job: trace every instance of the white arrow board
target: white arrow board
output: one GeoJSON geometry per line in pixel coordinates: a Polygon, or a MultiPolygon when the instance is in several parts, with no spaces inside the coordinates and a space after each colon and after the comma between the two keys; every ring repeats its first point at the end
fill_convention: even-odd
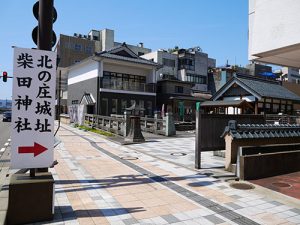
{"type": "Polygon", "coordinates": [[[17,169],[28,168],[38,168],[49,167],[53,162],[54,130],[55,96],[56,74],[56,52],[48,51],[20,48],[14,48],[13,71],[13,96],[12,109],[11,132],[11,168],[17,169]]]}

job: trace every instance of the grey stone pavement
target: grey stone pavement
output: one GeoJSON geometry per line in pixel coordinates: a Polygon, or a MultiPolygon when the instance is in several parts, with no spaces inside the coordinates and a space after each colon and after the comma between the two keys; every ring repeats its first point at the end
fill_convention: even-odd
{"type": "Polygon", "coordinates": [[[34,223],[38,224],[137,224],[174,224],[178,225],[211,224],[300,224],[300,204],[298,200],[258,186],[250,190],[240,190],[232,188],[230,184],[236,181],[218,178],[223,176],[228,178],[227,173],[222,172],[223,159],[208,153],[203,154],[203,164],[206,168],[199,170],[193,170],[193,151],[194,139],[193,134],[182,135],[177,138],[170,138],[154,137],[146,143],[130,145],[122,145],[105,137],[71,127],[63,124],[58,133],[61,143],[56,147],[55,156],[59,163],[51,171],[56,182],[55,189],[55,215],[53,221],[34,223]],[[172,153],[187,153],[183,156],[169,155],[172,153]],[[220,176],[211,176],[216,174],[220,176]]]}
{"type": "MultiPolygon", "coordinates": [[[[155,135],[148,134],[144,133],[146,141],[145,143],[136,144],[132,145],[128,145],[129,148],[136,150],[167,161],[183,166],[193,169],[195,160],[195,133],[190,131],[186,132],[177,132],[176,137],[162,137],[155,135]]],[[[211,169],[214,168],[224,168],[224,158],[215,156],[214,157],[213,152],[201,152],[201,168],[211,169]]]]}

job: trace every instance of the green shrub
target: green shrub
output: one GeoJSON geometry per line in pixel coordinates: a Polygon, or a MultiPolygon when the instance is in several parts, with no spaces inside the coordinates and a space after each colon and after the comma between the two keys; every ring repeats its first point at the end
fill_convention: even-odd
{"type": "Polygon", "coordinates": [[[80,126],[78,126],[78,128],[84,130],[96,133],[101,135],[108,136],[113,136],[115,135],[109,132],[93,128],[82,125],[80,126]]]}

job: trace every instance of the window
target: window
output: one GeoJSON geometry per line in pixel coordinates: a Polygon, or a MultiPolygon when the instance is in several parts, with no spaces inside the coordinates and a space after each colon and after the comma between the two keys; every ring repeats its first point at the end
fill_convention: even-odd
{"type": "Polygon", "coordinates": [[[207,84],[207,77],[205,76],[195,74],[191,74],[187,73],[186,76],[186,81],[199,84],[207,84]]]}
{"type": "Polygon", "coordinates": [[[145,91],[145,89],[146,77],[144,76],[127,74],[110,72],[108,71],[103,71],[103,76],[102,80],[103,88],[108,88],[113,89],[124,90],[141,91],[145,91]]]}
{"type": "Polygon", "coordinates": [[[174,60],[163,58],[163,64],[164,66],[175,67],[175,60],[174,60]]]}
{"type": "Polygon", "coordinates": [[[147,101],[147,115],[152,115],[152,101],[147,101]]]}
{"type": "Polygon", "coordinates": [[[126,111],[125,110],[126,107],[127,109],[127,100],[126,99],[122,99],[121,102],[122,112],[126,111]]]}
{"type": "Polygon", "coordinates": [[[117,114],[117,111],[118,99],[112,99],[112,112],[113,114],[117,114]]]}
{"type": "Polygon", "coordinates": [[[175,86],[175,93],[183,93],[183,87],[181,86],[175,86]]]}
{"type": "Polygon", "coordinates": [[[139,107],[142,109],[144,109],[144,100],[139,100],[139,107]]]}
{"type": "Polygon", "coordinates": [[[194,59],[190,58],[179,58],[178,63],[178,69],[185,69],[194,71],[195,69],[195,63],[194,59]]]}
{"type": "Polygon", "coordinates": [[[106,98],[102,98],[101,107],[101,111],[102,115],[106,115],[107,117],[108,113],[108,99],[106,98]]]}
{"type": "Polygon", "coordinates": [[[98,40],[98,37],[97,36],[93,36],[93,40],[98,40]]]}
{"type": "Polygon", "coordinates": [[[142,52],[138,52],[138,56],[141,56],[145,54],[142,52]]]}
{"type": "Polygon", "coordinates": [[[74,48],[76,52],[77,51],[81,51],[82,46],[79,44],[75,44],[74,48]]]}
{"type": "Polygon", "coordinates": [[[71,104],[78,104],[79,102],[79,100],[72,100],[71,104]]]}

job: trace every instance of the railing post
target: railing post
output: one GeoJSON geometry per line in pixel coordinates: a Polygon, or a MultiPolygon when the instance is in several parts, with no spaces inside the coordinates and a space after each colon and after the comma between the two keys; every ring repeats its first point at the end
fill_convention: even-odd
{"type": "Polygon", "coordinates": [[[126,110],[124,113],[124,126],[123,128],[124,136],[125,138],[128,134],[130,129],[130,121],[129,114],[126,110]]]}
{"type": "Polygon", "coordinates": [[[105,129],[105,120],[106,119],[102,118],[102,129],[105,129]]]}
{"type": "Polygon", "coordinates": [[[165,135],[168,136],[176,135],[176,132],[175,125],[172,112],[168,112],[170,113],[166,113],[166,117],[164,117],[165,123],[166,123],[165,128],[165,135]]]}
{"type": "Polygon", "coordinates": [[[158,130],[158,122],[157,121],[158,117],[158,113],[156,111],[154,114],[154,128],[153,133],[155,133],[156,134],[158,130]]]}
{"type": "Polygon", "coordinates": [[[112,126],[111,128],[112,124],[112,118],[109,119],[109,125],[108,130],[110,133],[112,126]]]}
{"type": "Polygon", "coordinates": [[[145,118],[144,123],[144,131],[147,131],[147,122],[148,116],[146,115],[143,117],[145,118]]]}

